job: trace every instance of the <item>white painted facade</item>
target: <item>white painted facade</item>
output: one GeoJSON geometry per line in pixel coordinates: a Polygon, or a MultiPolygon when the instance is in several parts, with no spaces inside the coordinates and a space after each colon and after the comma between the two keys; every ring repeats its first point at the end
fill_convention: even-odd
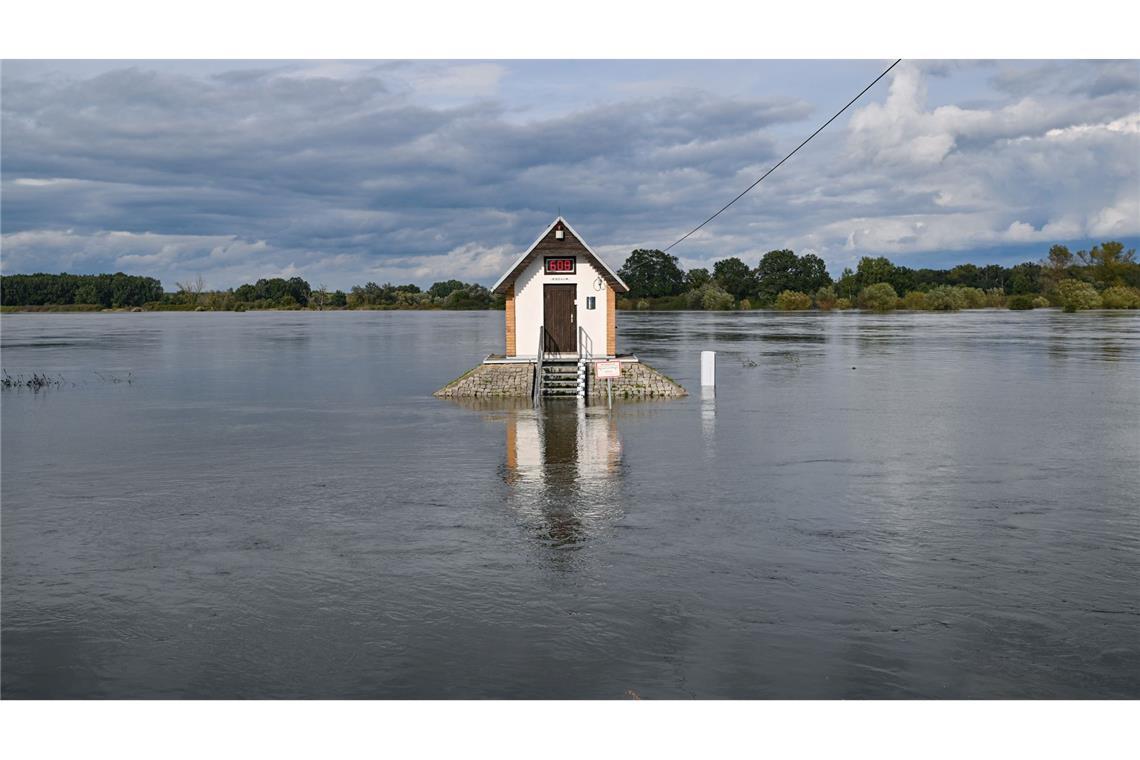
{"type": "Polygon", "coordinates": [[[529,263],[514,283],[515,298],[516,352],[518,356],[537,357],[539,344],[539,326],[544,325],[544,284],[575,284],[577,288],[575,311],[575,325],[584,328],[589,340],[585,346],[579,346],[579,350],[589,349],[594,357],[606,356],[607,301],[609,290],[605,279],[587,256],[577,255],[574,274],[552,274],[544,272],[544,259],[541,255],[529,263]],[[588,296],[595,299],[594,308],[588,308],[588,296]]]}

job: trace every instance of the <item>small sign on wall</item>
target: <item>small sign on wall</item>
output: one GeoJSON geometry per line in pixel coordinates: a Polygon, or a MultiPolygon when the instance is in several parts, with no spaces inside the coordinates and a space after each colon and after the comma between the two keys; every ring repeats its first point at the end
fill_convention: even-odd
{"type": "Polygon", "coordinates": [[[595,362],[595,375],[597,379],[619,379],[621,373],[619,361],[614,360],[610,361],[599,361],[595,362]]]}
{"type": "Polygon", "coordinates": [[[576,270],[576,257],[545,257],[544,261],[545,263],[544,270],[546,274],[574,274],[576,270]]]}

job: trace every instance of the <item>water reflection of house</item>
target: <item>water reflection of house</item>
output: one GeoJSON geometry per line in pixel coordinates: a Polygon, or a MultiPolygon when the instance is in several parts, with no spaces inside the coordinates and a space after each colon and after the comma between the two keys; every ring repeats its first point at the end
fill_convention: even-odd
{"type": "Polygon", "coordinates": [[[544,541],[557,548],[577,548],[595,531],[606,527],[622,515],[619,493],[622,448],[614,417],[603,409],[577,404],[567,404],[543,409],[513,409],[507,411],[504,480],[512,488],[507,502],[544,541]]]}

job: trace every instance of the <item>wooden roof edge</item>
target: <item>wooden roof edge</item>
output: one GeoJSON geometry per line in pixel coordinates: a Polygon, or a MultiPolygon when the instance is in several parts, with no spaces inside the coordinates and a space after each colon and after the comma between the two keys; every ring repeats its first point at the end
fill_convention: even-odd
{"type": "Polygon", "coordinates": [[[520,272],[528,263],[533,253],[537,247],[555,227],[561,222],[586,250],[595,263],[601,266],[603,277],[620,292],[629,292],[630,288],[620,277],[590,246],[560,214],[537,238],[496,283],[491,288],[492,293],[505,293],[507,286],[514,282],[520,272]]]}

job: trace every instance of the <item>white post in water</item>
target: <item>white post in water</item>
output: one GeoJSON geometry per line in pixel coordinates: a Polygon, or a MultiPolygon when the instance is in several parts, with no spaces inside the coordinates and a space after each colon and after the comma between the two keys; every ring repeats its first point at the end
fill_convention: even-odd
{"type": "Polygon", "coordinates": [[[701,383],[702,387],[715,387],[715,351],[701,351],[701,383]]]}

